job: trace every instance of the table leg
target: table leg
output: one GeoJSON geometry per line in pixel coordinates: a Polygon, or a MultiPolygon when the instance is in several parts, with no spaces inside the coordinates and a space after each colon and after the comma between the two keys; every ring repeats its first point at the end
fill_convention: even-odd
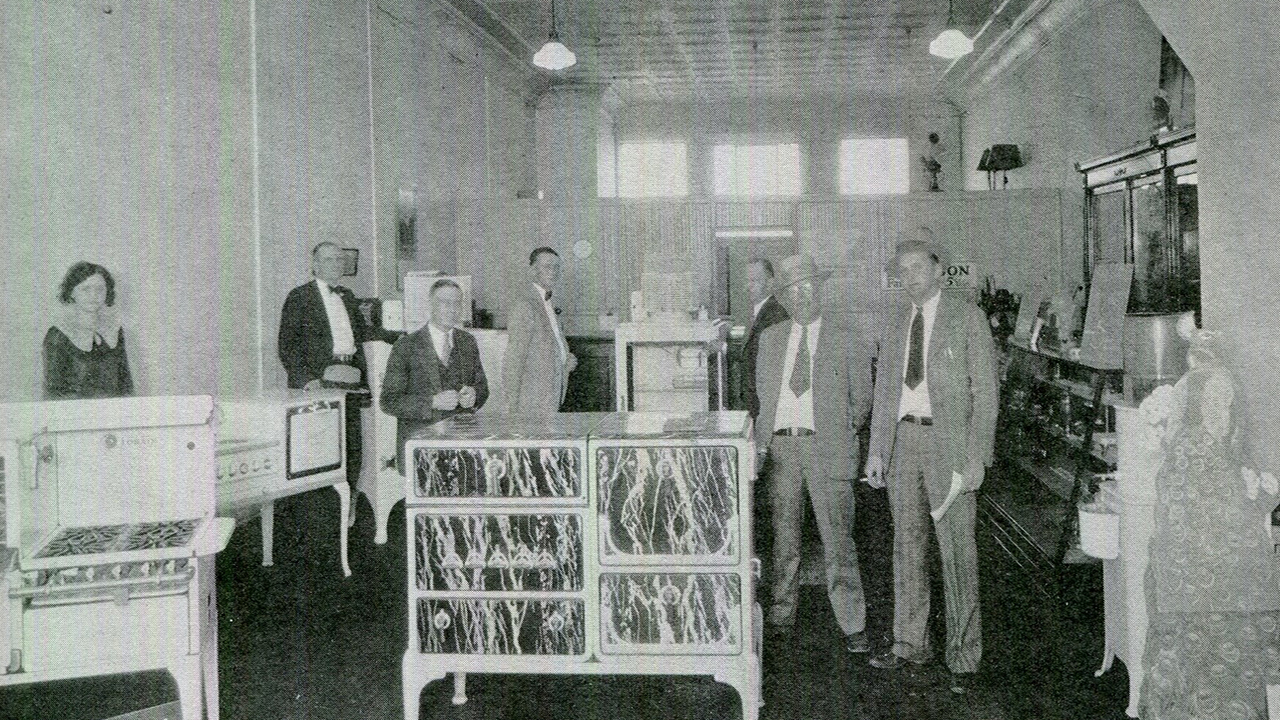
{"type": "Polygon", "coordinates": [[[349,526],[347,520],[351,501],[349,485],[344,481],[331,486],[339,494],[340,508],[340,545],[341,563],[344,576],[348,577],[352,574],[348,562],[348,546],[349,526]]]}
{"type": "Polygon", "coordinates": [[[262,535],[263,559],[262,566],[268,567],[273,565],[273,534],[274,504],[272,500],[260,506],[261,531],[262,535]]]}
{"type": "Polygon", "coordinates": [[[466,673],[458,672],[454,672],[454,694],[452,698],[452,703],[457,706],[463,705],[467,702],[466,689],[466,673]]]}

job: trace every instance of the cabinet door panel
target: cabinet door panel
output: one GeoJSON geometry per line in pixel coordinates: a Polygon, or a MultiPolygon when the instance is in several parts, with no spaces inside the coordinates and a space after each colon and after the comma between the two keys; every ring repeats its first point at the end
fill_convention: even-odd
{"type": "Polygon", "coordinates": [[[419,652],[426,654],[500,655],[580,655],[585,653],[584,604],[582,600],[462,600],[421,598],[417,602],[419,652]]]}
{"type": "Polygon", "coordinates": [[[730,446],[706,447],[655,447],[603,446],[596,449],[596,472],[599,486],[600,550],[602,562],[642,563],[648,558],[678,556],[731,563],[737,559],[737,449],[730,446]]]}
{"type": "Polygon", "coordinates": [[[580,516],[571,514],[515,515],[441,515],[420,513],[414,519],[415,539],[415,575],[417,590],[478,591],[577,591],[583,589],[583,548],[580,516]]]}
{"type": "Polygon", "coordinates": [[[655,653],[660,654],[738,654],[742,649],[741,617],[742,613],[741,580],[737,574],[706,574],[650,573],[620,574],[603,573],[600,578],[600,603],[601,651],[607,654],[655,653]]]}
{"type": "Polygon", "coordinates": [[[415,449],[413,466],[415,470],[414,495],[420,498],[451,499],[476,498],[573,498],[582,496],[582,460],[580,448],[571,446],[548,447],[470,448],[439,448],[421,447],[415,449]]]}

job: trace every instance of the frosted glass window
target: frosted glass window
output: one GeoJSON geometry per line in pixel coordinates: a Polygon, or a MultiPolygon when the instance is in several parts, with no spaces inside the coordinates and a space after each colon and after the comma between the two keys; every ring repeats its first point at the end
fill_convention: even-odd
{"type": "Polygon", "coordinates": [[[795,196],[801,194],[803,188],[799,144],[753,145],[735,145],[726,144],[713,146],[713,186],[715,195],[766,196],[795,196]]]}
{"type": "Polygon", "coordinates": [[[850,195],[885,194],[900,194],[909,192],[909,158],[908,143],[905,138],[883,138],[879,139],[846,139],[841,142],[839,153],[839,188],[841,194],[850,195]]]}
{"type": "Polygon", "coordinates": [[[678,197],[687,196],[689,192],[687,162],[687,147],[685,142],[620,142],[617,149],[617,180],[616,189],[618,197],[678,197]]]}

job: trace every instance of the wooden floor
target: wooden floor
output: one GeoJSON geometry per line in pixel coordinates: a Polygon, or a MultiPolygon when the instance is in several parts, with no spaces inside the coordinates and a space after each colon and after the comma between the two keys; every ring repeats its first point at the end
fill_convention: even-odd
{"type": "MultiPolygon", "coordinates": [[[[375,546],[368,505],[363,503],[351,543],[352,578],[343,579],[336,555],[336,495],[317,491],[277,504],[275,567],[260,567],[259,526],[255,520],[239,528],[217,562],[222,717],[231,720],[326,720],[401,717],[400,660],[406,644],[404,508],[393,511],[388,545],[375,546]]],[[[822,587],[802,587],[800,629],[791,639],[766,642],[763,718],[789,719],[912,718],[1123,718],[1128,682],[1121,662],[1102,678],[1092,676],[1102,657],[1101,566],[1071,566],[1060,600],[1047,600],[986,536],[979,537],[985,651],[978,692],[961,700],[950,694],[941,664],[907,676],[869,668],[864,657],[846,655],[822,587]]],[[[713,719],[740,717],[735,691],[704,678],[470,676],[468,704],[457,708],[450,703],[451,683],[432,683],[422,695],[422,718],[713,719]]],[[[144,674],[0,688],[0,719],[99,720],[174,702],[177,690],[167,673],[144,674]]],[[[856,537],[868,599],[868,630],[875,645],[888,642],[892,626],[891,527],[884,494],[860,487],[856,537]]],[[[807,528],[808,563],[817,560],[814,529],[807,528]]],[[[936,587],[934,630],[941,633],[941,596],[936,587]]]]}

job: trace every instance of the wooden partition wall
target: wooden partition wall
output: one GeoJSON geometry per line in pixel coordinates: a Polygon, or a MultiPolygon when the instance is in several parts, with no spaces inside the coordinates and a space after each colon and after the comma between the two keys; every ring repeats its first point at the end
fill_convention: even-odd
{"type": "Polygon", "coordinates": [[[875,317],[893,297],[881,289],[881,274],[900,236],[924,224],[955,259],[971,262],[977,285],[990,275],[993,285],[1021,292],[1039,283],[1055,288],[1074,278],[1064,277],[1064,227],[1071,228],[1079,221],[1074,211],[1064,214],[1062,193],[1054,188],[1003,192],[927,193],[837,201],[806,200],[745,202],[662,200],[593,200],[577,203],[535,201],[458,201],[454,213],[458,272],[471,274],[477,306],[493,312],[497,326],[505,326],[508,293],[528,282],[527,255],[532,248],[546,244],[558,249],[563,261],[562,320],[569,334],[590,334],[598,330],[598,315],[609,310],[626,320],[631,290],[638,289],[642,270],[697,272],[698,292],[711,306],[717,227],[793,227],[801,249],[835,272],[828,289],[837,306],[857,315],[875,317]]]}

